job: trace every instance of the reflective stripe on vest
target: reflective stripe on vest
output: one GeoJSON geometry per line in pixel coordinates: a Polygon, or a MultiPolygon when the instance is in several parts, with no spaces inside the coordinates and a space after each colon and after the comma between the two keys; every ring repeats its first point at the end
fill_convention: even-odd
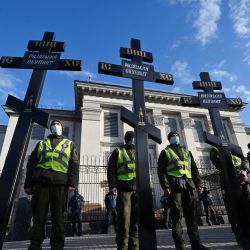
{"type": "Polygon", "coordinates": [[[191,169],[191,158],[188,150],[181,148],[182,160],[180,160],[180,159],[176,152],[172,149],[168,147],[165,150],[166,156],[168,161],[167,170],[167,175],[169,175],[177,177],[181,177],[185,174],[187,178],[192,178],[191,169]]]}
{"type": "Polygon", "coordinates": [[[132,161],[124,148],[116,148],[118,149],[118,153],[117,170],[117,179],[119,180],[123,180],[125,181],[134,179],[136,176],[135,164],[135,160],[133,156],[132,161]]]}
{"type": "Polygon", "coordinates": [[[72,141],[71,141],[67,139],[62,139],[62,141],[53,149],[52,150],[50,138],[49,140],[48,137],[45,141],[40,141],[38,148],[38,159],[39,161],[36,167],[47,169],[51,169],[55,171],[66,173],[68,172],[68,164],[70,159],[71,151],[71,147],[72,141]]]}

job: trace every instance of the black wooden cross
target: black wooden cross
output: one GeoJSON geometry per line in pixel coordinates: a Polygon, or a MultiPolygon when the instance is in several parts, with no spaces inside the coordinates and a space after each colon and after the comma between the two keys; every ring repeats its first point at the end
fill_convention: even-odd
{"type": "Polygon", "coordinates": [[[133,96],[133,112],[121,106],[121,120],[131,126],[135,129],[136,168],[137,190],[138,203],[139,221],[139,243],[140,249],[147,250],[157,249],[156,235],[155,232],[152,192],[150,185],[150,178],[148,158],[148,137],[158,143],[161,143],[161,137],[160,130],[147,122],[145,109],[144,88],[144,81],[150,81],[172,85],[174,83],[172,75],[158,72],[155,72],[152,65],[142,64],[142,61],[151,63],[153,59],[152,53],[141,51],[140,40],[135,39],[131,39],[131,48],[120,48],[120,57],[131,59],[132,61],[122,60],[122,66],[101,62],[99,62],[99,73],[131,78],[132,78],[133,96]]]}
{"type": "Polygon", "coordinates": [[[220,109],[229,107],[239,107],[244,106],[240,98],[236,98],[232,99],[232,98],[226,99],[224,92],[214,92],[214,90],[221,90],[222,88],[221,82],[215,81],[211,81],[210,77],[208,72],[201,72],[200,75],[201,81],[193,81],[193,89],[203,89],[205,92],[198,92],[198,98],[192,97],[184,97],[181,99],[182,105],[187,106],[198,106],[208,108],[214,132],[214,135],[204,132],[206,142],[214,146],[227,146],[237,155],[242,157],[243,153],[240,147],[229,142],[228,142],[225,131],[220,114],[220,109]]]}
{"type": "Polygon", "coordinates": [[[208,108],[214,132],[214,136],[204,131],[205,141],[208,143],[218,148],[219,154],[221,158],[222,166],[221,166],[226,195],[230,203],[227,207],[228,212],[234,233],[240,236],[243,245],[250,245],[250,243],[246,236],[247,234],[249,237],[249,226],[247,226],[247,218],[249,218],[249,212],[244,212],[242,205],[244,202],[244,198],[242,197],[239,179],[236,175],[232,160],[231,152],[240,157],[244,157],[242,150],[240,147],[229,142],[227,138],[220,114],[220,109],[231,107],[241,107],[243,104],[240,98],[226,98],[224,92],[214,92],[214,90],[221,90],[222,88],[221,82],[211,81],[208,72],[201,72],[200,75],[201,81],[193,81],[193,89],[203,89],[205,92],[199,92],[197,97],[183,97],[181,100],[183,106],[198,106],[208,108]]]}
{"type": "Polygon", "coordinates": [[[0,63],[0,67],[11,68],[26,68],[33,69],[33,71],[24,100],[24,102],[13,96],[9,95],[5,105],[19,113],[19,117],[16,126],[10,146],[1,175],[0,182],[0,250],[2,247],[9,219],[20,176],[21,171],[30,137],[33,123],[35,122],[45,127],[48,127],[49,119],[49,115],[37,108],[38,106],[43,86],[47,70],[68,70],[81,71],[81,60],[60,59],[60,53],[51,53],[54,52],[64,52],[64,43],[54,41],[55,36],[53,32],[45,32],[42,41],[29,41],[28,47],[29,51],[25,52],[24,57],[1,57],[0,63]]]}

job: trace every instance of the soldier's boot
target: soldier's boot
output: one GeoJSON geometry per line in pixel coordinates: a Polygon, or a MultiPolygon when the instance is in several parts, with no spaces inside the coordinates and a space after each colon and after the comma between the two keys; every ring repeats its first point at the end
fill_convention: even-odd
{"type": "Polygon", "coordinates": [[[185,244],[175,244],[176,250],[186,250],[185,244]]]}
{"type": "Polygon", "coordinates": [[[195,243],[197,244],[191,244],[191,249],[194,250],[211,250],[211,249],[205,246],[200,243],[195,243]]]}

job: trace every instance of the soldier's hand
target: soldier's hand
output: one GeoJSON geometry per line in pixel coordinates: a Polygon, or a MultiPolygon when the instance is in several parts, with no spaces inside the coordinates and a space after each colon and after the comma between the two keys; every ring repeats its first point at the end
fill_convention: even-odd
{"type": "Polygon", "coordinates": [[[242,182],[248,182],[249,179],[246,171],[245,170],[241,170],[239,173],[239,177],[242,182]]]}
{"type": "Polygon", "coordinates": [[[200,186],[196,188],[198,193],[201,193],[202,191],[202,186],[201,188],[200,186]]]}
{"type": "Polygon", "coordinates": [[[165,188],[164,191],[164,195],[165,197],[169,197],[171,193],[171,189],[169,188],[165,188]]]}
{"type": "Polygon", "coordinates": [[[32,193],[32,188],[30,186],[29,188],[25,188],[24,190],[27,195],[31,195],[32,193]]]}

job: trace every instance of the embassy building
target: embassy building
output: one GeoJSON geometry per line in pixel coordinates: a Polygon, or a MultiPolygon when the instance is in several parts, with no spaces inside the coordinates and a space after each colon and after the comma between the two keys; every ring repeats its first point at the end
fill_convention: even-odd
{"type": "MultiPolygon", "coordinates": [[[[74,88],[75,94],[75,110],[63,109],[54,109],[46,107],[40,107],[44,111],[50,113],[52,119],[56,118],[61,120],[64,124],[64,135],[74,141],[79,153],[80,164],[79,185],[78,190],[84,197],[87,204],[94,204],[102,208],[104,207],[104,197],[108,189],[106,172],[108,157],[115,148],[123,143],[123,138],[126,131],[131,130],[131,127],[120,120],[120,107],[123,106],[132,111],[132,92],[131,88],[118,85],[104,83],[76,80],[74,88]]],[[[199,107],[185,107],[180,104],[180,97],[192,97],[188,95],[152,90],[145,90],[145,100],[147,115],[147,121],[157,127],[161,131],[162,143],[158,144],[149,139],[148,142],[151,185],[153,191],[154,205],[156,208],[160,208],[160,198],[162,194],[157,175],[157,160],[160,153],[168,144],[167,136],[170,131],[177,131],[180,135],[181,143],[187,147],[192,153],[205,184],[211,191],[215,192],[218,185],[217,171],[210,161],[209,156],[210,145],[204,141],[203,130],[213,134],[212,124],[207,109],[199,107]]],[[[244,155],[246,155],[248,151],[247,145],[250,140],[250,128],[246,129],[240,117],[240,113],[244,108],[246,104],[240,108],[228,108],[220,111],[227,139],[232,143],[238,145],[242,148],[244,155]]],[[[7,106],[2,106],[10,118],[7,127],[0,126],[0,136],[2,142],[0,160],[0,171],[2,170],[14,130],[18,119],[18,114],[11,110],[7,106]]],[[[34,124],[32,133],[23,167],[23,176],[25,176],[25,171],[28,158],[39,140],[46,138],[50,131],[36,124],[34,124]]],[[[23,185],[24,177],[22,179],[19,190],[19,196],[25,196],[23,189],[23,185]]]]}

